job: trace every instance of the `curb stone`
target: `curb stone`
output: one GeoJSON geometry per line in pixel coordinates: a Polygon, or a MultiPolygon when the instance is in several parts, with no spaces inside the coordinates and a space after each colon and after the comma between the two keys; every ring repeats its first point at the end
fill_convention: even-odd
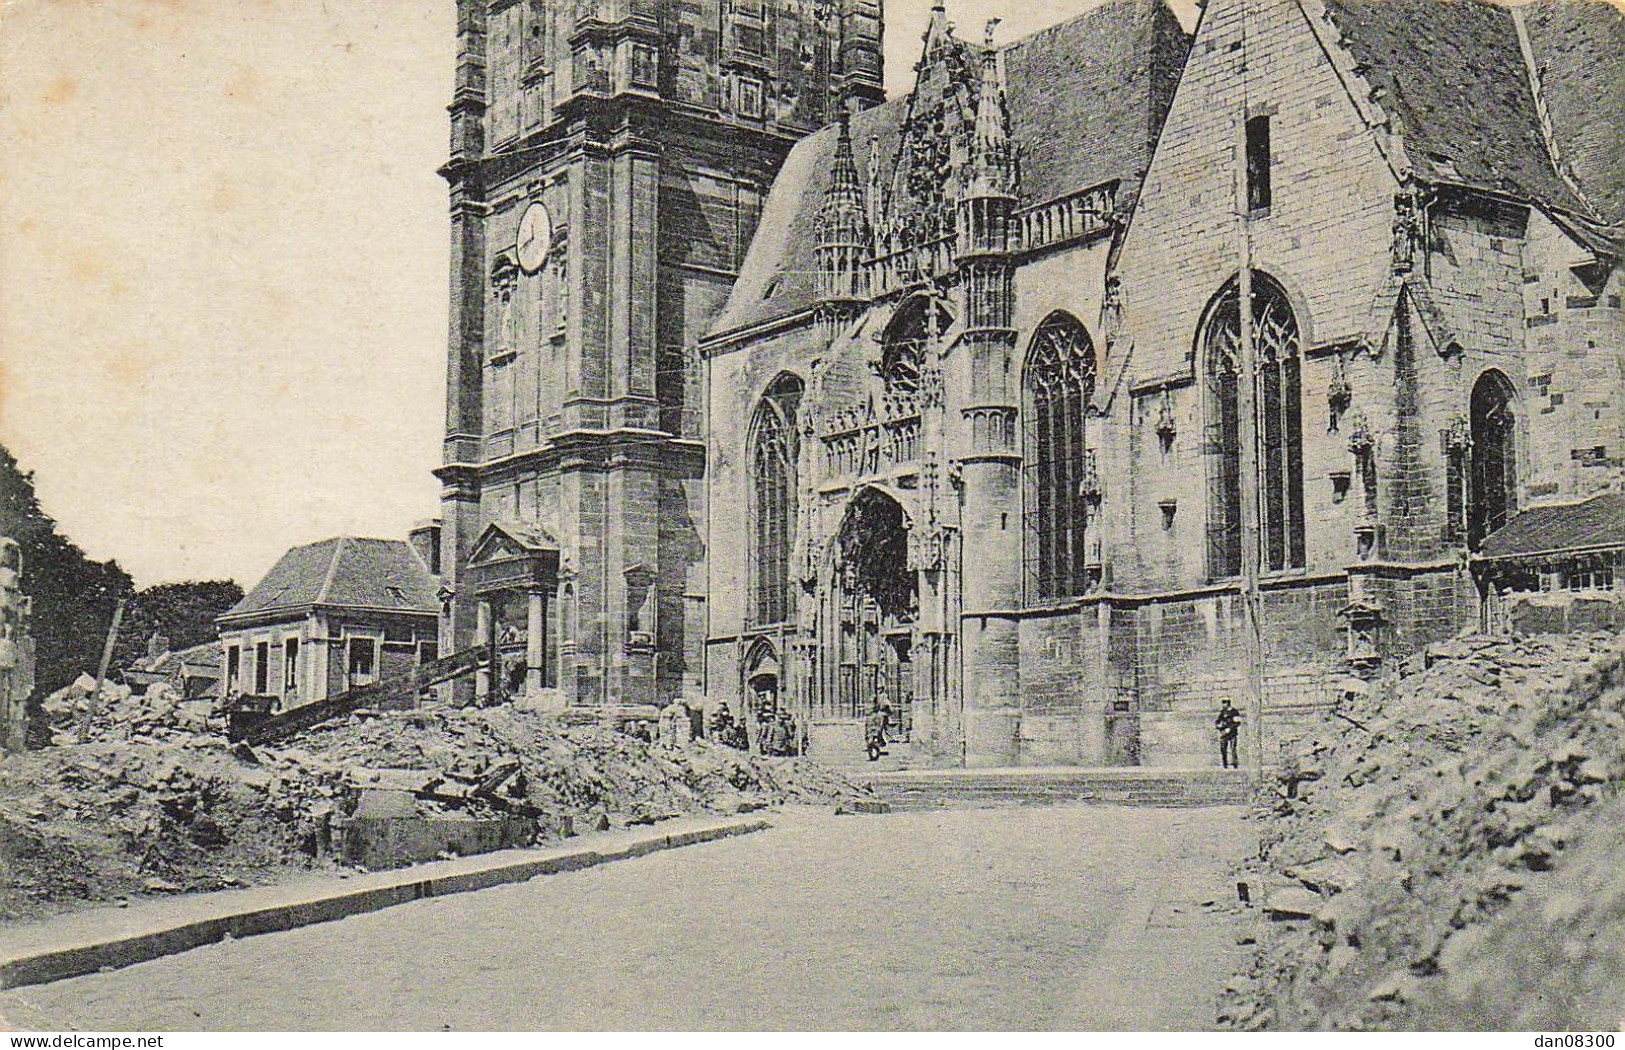
{"type": "MultiPolygon", "coordinates": [[[[298,928],[376,911],[417,900],[469,892],[644,856],[666,850],[753,833],[772,827],[768,820],[757,819],[709,825],[569,851],[508,851],[486,855],[486,864],[478,856],[379,873],[377,884],[357,887],[333,880],[314,893],[294,900],[256,907],[239,900],[226,901],[219,914],[162,922],[139,932],[84,938],[72,943],[17,949],[0,946],[0,990],[42,984],[145,962],[217,942],[298,928]]],[[[49,933],[50,922],[38,928],[49,933]]]]}

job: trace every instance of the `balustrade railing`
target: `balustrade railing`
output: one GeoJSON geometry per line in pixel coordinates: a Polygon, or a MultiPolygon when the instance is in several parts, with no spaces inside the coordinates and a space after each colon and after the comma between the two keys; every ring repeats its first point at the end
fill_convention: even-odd
{"type": "Polygon", "coordinates": [[[918,460],[921,449],[921,426],[917,409],[906,415],[868,419],[861,422],[845,421],[846,425],[839,424],[824,436],[826,475],[830,477],[861,477],[877,474],[918,460]]]}

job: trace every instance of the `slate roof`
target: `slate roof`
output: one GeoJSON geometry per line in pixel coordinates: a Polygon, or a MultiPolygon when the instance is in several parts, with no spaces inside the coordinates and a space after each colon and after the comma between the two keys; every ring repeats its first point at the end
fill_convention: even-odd
{"type": "MultiPolygon", "coordinates": [[[[1479,0],[1323,0],[1346,48],[1402,141],[1419,177],[1508,194],[1584,215],[1593,212],[1559,175],[1548,150],[1513,14],[1509,8],[1479,0]]],[[[1548,72],[1543,87],[1559,146],[1572,145],[1576,175],[1594,181],[1599,197],[1620,192],[1619,147],[1625,50],[1620,49],[1622,15],[1597,0],[1544,0],[1527,12],[1531,49],[1548,72]],[[1599,106],[1599,89],[1613,90],[1615,97],[1599,106]],[[1609,10],[1580,15],[1580,6],[1609,10]]]]}
{"type": "Polygon", "coordinates": [[[1603,546],[1625,546],[1625,492],[1606,492],[1582,502],[1534,507],[1519,513],[1500,529],[1486,537],[1479,553],[1480,558],[1494,559],[1603,546]]]}
{"type": "MultiPolygon", "coordinates": [[[[1039,204],[1116,179],[1121,181],[1118,201],[1126,207],[1137,193],[1191,41],[1163,0],[1112,0],[1102,6],[1002,48],[1012,138],[1019,152],[1021,204],[1039,204]]],[[[802,140],[791,152],[774,183],[726,309],[712,327],[713,334],[733,331],[792,315],[816,304],[816,223],[833,166],[838,130],[833,124],[802,140]]],[[[866,178],[873,154],[888,173],[897,155],[901,126],[908,113],[908,95],[853,115],[850,126],[854,154],[866,178]]]]}
{"type": "Polygon", "coordinates": [[[290,549],[235,607],[218,619],[223,623],[283,610],[292,611],[316,606],[354,609],[387,610],[438,615],[440,606],[436,582],[407,542],[400,540],[338,537],[290,549]]]}

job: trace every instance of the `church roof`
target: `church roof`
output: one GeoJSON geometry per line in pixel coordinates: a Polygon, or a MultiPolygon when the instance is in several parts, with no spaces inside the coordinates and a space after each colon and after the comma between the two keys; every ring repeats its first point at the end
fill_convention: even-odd
{"type": "Polygon", "coordinates": [[[1511,558],[1561,551],[1610,546],[1625,546],[1625,492],[1606,492],[1579,503],[1556,504],[1536,507],[1520,512],[1502,527],[1485,538],[1479,556],[1485,559],[1511,558]]]}
{"type": "MultiPolygon", "coordinates": [[[[1021,205],[1042,204],[1079,190],[1120,179],[1119,201],[1126,206],[1138,190],[1190,42],[1163,0],[1111,0],[1095,9],[1002,48],[1012,137],[1019,152],[1021,205]]],[[[713,334],[734,331],[796,314],[816,304],[817,217],[834,167],[838,128],[833,124],[801,141],[791,152],[774,183],[726,310],[713,326],[713,334]]],[[[849,126],[858,166],[866,169],[873,155],[888,172],[896,156],[910,97],[905,96],[853,115],[849,126]]]]}
{"type": "Polygon", "coordinates": [[[1522,10],[1531,51],[1541,75],[1541,92],[1560,154],[1571,166],[1586,195],[1582,197],[1561,177],[1549,151],[1514,13],[1507,7],[1479,0],[1323,0],[1358,70],[1404,144],[1410,161],[1421,178],[1498,192],[1584,215],[1592,213],[1587,197],[1598,201],[1601,219],[1620,222],[1625,183],[1619,132],[1625,104],[1625,14],[1596,0],[1540,0],[1522,10]]]}
{"type": "Polygon", "coordinates": [[[1562,159],[1572,167],[1587,197],[1610,223],[1625,223],[1625,9],[1597,0],[1536,0],[1522,9],[1544,98],[1562,159]]]}
{"type": "Polygon", "coordinates": [[[290,549],[236,606],[218,619],[223,624],[273,612],[301,610],[313,606],[439,614],[436,582],[408,543],[398,540],[338,537],[290,549]]]}

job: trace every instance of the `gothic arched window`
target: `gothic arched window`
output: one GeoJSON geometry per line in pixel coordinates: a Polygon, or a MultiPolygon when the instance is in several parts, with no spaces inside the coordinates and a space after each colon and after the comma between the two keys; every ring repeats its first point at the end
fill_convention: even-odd
{"type": "MultiPolygon", "coordinates": [[[[1297,323],[1283,289],[1265,274],[1254,272],[1252,279],[1251,339],[1257,371],[1258,477],[1261,567],[1271,571],[1305,565],[1300,341],[1297,323]]],[[[1210,310],[1203,340],[1206,416],[1205,450],[1209,459],[1208,573],[1213,579],[1234,576],[1242,571],[1241,457],[1240,428],[1241,337],[1238,280],[1231,279],[1210,310]]]]}
{"type": "Polygon", "coordinates": [[[791,547],[797,509],[798,409],[803,390],[801,379],[783,374],[768,389],[756,411],[749,435],[750,498],[749,517],[752,546],[750,564],[750,609],[752,622],[760,625],[781,623],[791,615],[791,547]]]}
{"type": "Polygon", "coordinates": [[[1051,314],[1036,330],[1028,355],[1024,381],[1028,402],[1025,459],[1028,476],[1028,533],[1029,569],[1036,598],[1065,598],[1084,592],[1088,586],[1086,532],[1090,498],[1094,491],[1092,464],[1085,445],[1085,412],[1095,389],[1096,369],[1094,348],[1084,325],[1066,313],[1051,314]]]}
{"type": "Polygon", "coordinates": [[[913,394],[919,390],[921,372],[928,352],[934,352],[935,344],[951,325],[951,317],[939,302],[936,306],[934,322],[929,308],[931,301],[926,296],[916,296],[900,308],[885,331],[880,371],[888,394],[913,394]]]}
{"type": "Polygon", "coordinates": [[[1473,388],[1470,401],[1471,473],[1469,500],[1469,545],[1475,550],[1486,536],[1506,523],[1517,507],[1514,394],[1511,382],[1500,371],[1490,370],[1480,376],[1473,388]]]}

